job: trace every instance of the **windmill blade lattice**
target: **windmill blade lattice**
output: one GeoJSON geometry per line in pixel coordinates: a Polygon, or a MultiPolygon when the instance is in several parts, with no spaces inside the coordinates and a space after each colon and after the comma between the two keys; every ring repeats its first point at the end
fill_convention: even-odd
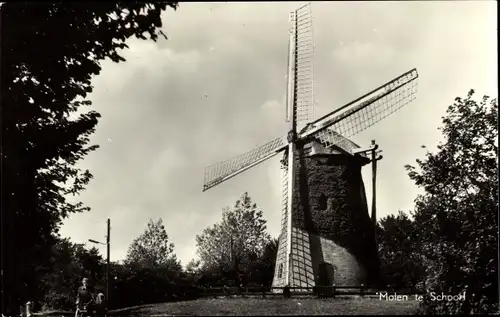
{"type": "Polygon", "coordinates": [[[302,133],[301,137],[306,138],[313,135],[316,138],[327,148],[337,144],[345,138],[349,138],[375,124],[415,99],[415,95],[417,91],[417,82],[418,74],[415,68],[382,86],[339,109],[341,110],[346,109],[349,105],[353,107],[337,114],[337,110],[313,123],[310,128],[302,133]]]}
{"type": "MultiPolygon", "coordinates": [[[[283,259],[287,258],[287,254],[288,234],[287,235],[288,220],[288,169],[284,167],[282,177],[282,182],[281,219],[281,226],[280,233],[278,237],[278,244],[277,257],[283,259]]],[[[278,264],[275,267],[275,276],[278,276],[280,274],[280,270],[282,275],[288,275],[288,265],[284,265],[280,268],[278,264]]]]}
{"type": "Polygon", "coordinates": [[[215,186],[232,177],[257,164],[274,156],[282,150],[286,148],[286,145],[283,138],[277,138],[252,150],[230,159],[205,167],[205,173],[203,191],[215,186]]]}
{"type": "Polygon", "coordinates": [[[291,13],[292,50],[291,63],[293,69],[291,81],[293,89],[292,96],[296,110],[296,116],[297,128],[300,129],[308,122],[312,119],[314,108],[313,83],[314,42],[313,40],[312,17],[310,3],[291,13]]]}

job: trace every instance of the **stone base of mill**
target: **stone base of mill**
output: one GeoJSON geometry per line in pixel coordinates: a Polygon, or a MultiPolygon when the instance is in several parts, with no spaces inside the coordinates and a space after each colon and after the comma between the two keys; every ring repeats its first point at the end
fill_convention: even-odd
{"type": "Polygon", "coordinates": [[[368,158],[346,154],[318,154],[297,158],[293,201],[291,259],[289,268],[286,254],[287,238],[286,229],[287,217],[286,208],[283,208],[282,227],[279,239],[275,271],[272,287],[284,287],[287,273],[289,276],[289,287],[300,287],[305,289],[294,289],[294,292],[311,292],[314,286],[346,286],[375,285],[377,280],[379,264],[373,225],[369,216],[364,187],[361,175],[361,167],[369,162],[368,158]]]}

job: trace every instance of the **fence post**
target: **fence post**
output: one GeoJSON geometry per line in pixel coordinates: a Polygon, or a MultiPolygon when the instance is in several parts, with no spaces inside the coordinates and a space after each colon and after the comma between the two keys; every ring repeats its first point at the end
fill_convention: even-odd
{"type": "Polygon", "coordinates": [[[334,283],[332,286],[332,297],[335,298],[336,290],[336,286],[334,283]]]}
{"type": "Polygon", "coordinates": [[[361,297],[364,297],[364,284],[361,284],[361,290],[360,288],[361,297]]]}
{"type": "Polygon", "coordinates": [[[290,298],[290,289],[289,285],[286,285],[283,289],[283,294],[284,298],[290,298]]]}
{"type": "Polygon", "coordinates": [[[265,291],[264,286],[262,283],[261,286],[262,298],[265,298],[265,291]]]}
{"type": "Polygon", "coordinates": [[[26,304],[26,310],[25,312],[27,317],[31,317],[32,315],[32,303],[33,302],[29,301],[26,304]]]}

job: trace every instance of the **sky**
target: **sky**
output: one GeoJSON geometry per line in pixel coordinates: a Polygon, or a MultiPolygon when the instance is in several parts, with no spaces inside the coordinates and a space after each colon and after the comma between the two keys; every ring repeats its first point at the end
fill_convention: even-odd
{"type": "MultiPolygon", "coordinates": [[[[270,235],[277,237],[280,227],[281,173],[277,156],[203,193],[204,167],[247,151],[286,133],[285,104],[289,12],[305,4],[301,2],[248,2],[220,3],[181,3],[176,11],[170,9],[163,13],[163,32],[169,37],[156,42],[131,39],[123,55],[128,61],[118,64],[104,60],[101,74],[93,79],[92,107],[102,115],[91,141],[101,147],[79,163],[80,167],[92,171],[94,178],[78,198],[93,210],[72,216],[63,222],[61,235],[76,243],[85,243],[89,239],[105,241],[106,219],[111,218],[111,261],[123,260],[132,241],[143,233],[149,219],[162,219],[177,256],[184,266],[196,256],[195,236],[205,228],[221,220],[223,207],[232,205],[246,191],[264,213],[270,235]]],[[[403,165],[424,157],[426,149],[433,152],[441,138],[438,128],[448,106],[458,96],[465,97],[469,89],[474,88],[478,98],[485,94],[497,98],[497,48],[496,1],[441,1],[360,2],[313,2],[312,6],[315,53],[314,66],[315,118],[325,114],[413,68],[419,71],[417,99],[378,124],[350,138],[359,145],[366,148],[374,138],[382,151],[383,159],[378,162],[377,183],[377,218],[413,209],[415,197],[421,192],[408,177],[403,165]]],[[[367,165],[363,170],[368,202],[371,202],[371,168],[367,165]]],[[[106,247],[97,246],[104,256],[106,247]]]]}

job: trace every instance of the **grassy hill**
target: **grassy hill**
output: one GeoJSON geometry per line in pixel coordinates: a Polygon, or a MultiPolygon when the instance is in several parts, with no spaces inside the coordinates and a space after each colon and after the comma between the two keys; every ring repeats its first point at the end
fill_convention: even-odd
{"type": "Polygon", "coordinates": [[[381,300],[377,298],[351,298],[345,299],[315,299],[311,298],[303,299],[263,299],[241,298],[208,299],[147,305],[116,310],[112,314],[116,316],[155,316],[178,315],[204,316],[209,315],[243,315],[247,316],[254,315],[337,315],[353,314],[380,315],[386,314],[393,315],[409,315],[416,314],[417,302],[413,300],[397,302],[392,302],[381,300]]]}

